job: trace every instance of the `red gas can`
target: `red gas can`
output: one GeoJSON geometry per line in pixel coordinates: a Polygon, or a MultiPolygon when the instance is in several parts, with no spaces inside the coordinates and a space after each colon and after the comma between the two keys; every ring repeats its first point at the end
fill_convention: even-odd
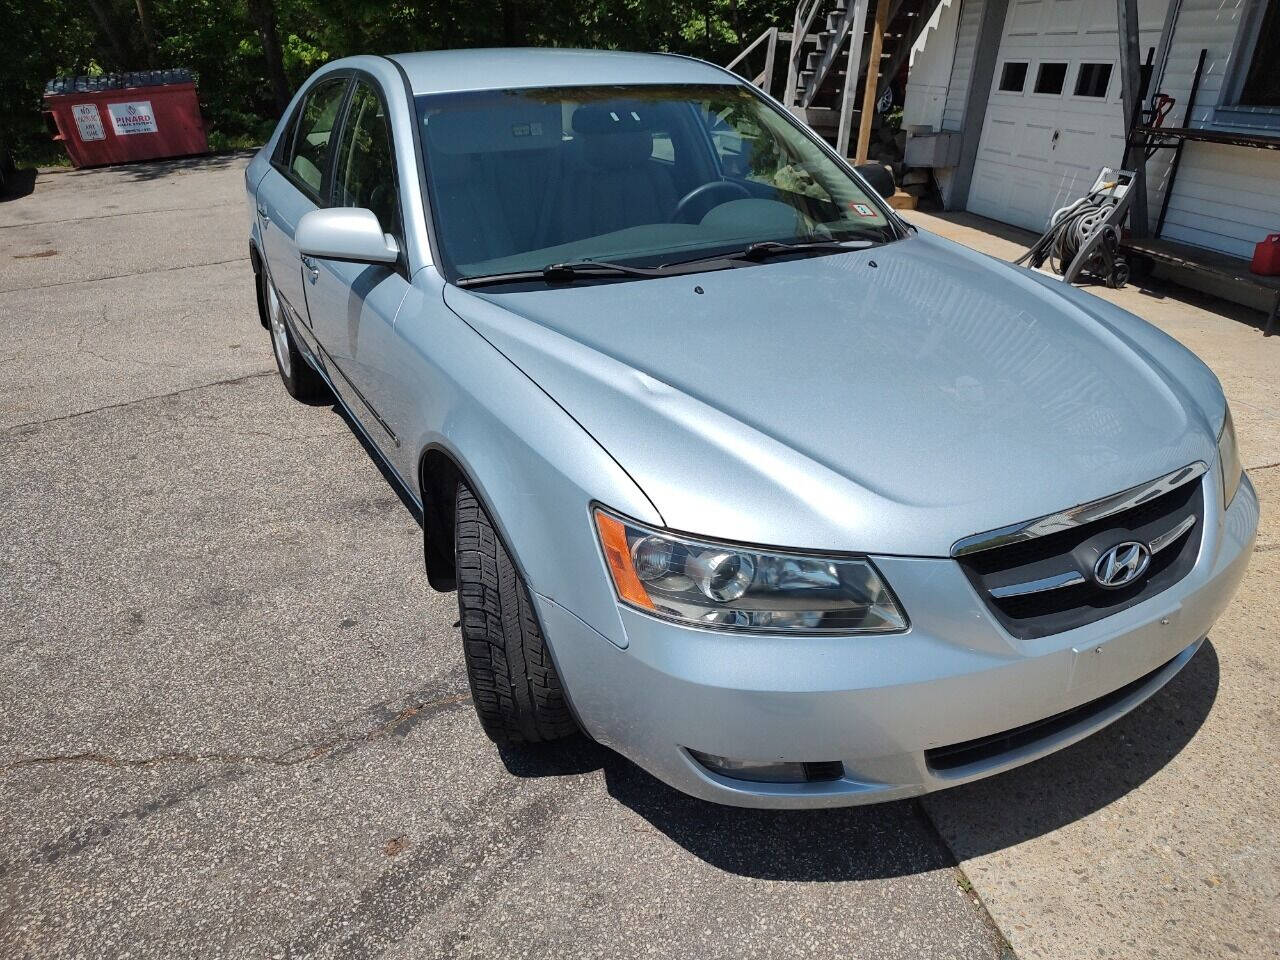
{"type": "Polygon", "coordinates": [[[204,153],[209,149],[192,75],[186,69],[115,74],[96,77],[61,77],[47,83],[44,95],[45,109],[57,131],[55,138],[64,143],[74,167],[82,167],[204,153]]]}
{"type": "Polygon", "coordinates": [[[1251,270],[1256,274],[1270,276],[1280,275],[1280,233],[1269,235],[1266,239],[1256,245],[1251,264],[1251,270]]]}

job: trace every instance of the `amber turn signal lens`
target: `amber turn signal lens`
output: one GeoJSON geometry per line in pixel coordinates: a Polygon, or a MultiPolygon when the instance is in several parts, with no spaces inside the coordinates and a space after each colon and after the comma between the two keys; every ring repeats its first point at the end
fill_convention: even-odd
{"type": "Polygon", "coordinates": [[[654,605],[636,573],[628,546],[625,528],[619,520],[597,510],[595,517],[603,549],[616,588],[622,600],[647,609],[654,609],[654,605]]]}

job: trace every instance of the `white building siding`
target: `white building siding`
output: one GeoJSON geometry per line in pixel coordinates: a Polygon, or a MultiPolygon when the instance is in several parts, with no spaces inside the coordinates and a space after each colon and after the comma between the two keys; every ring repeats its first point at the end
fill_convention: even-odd
{"type": "Polygon", "coordinates": [[[902,123],[904,127],[927,126],[935,130],[942,130],[942,119],[950,89],[950,82],[956,46],[957,26],[961,0],[942,0],[934,9],[927,24],[911,49],[902,123]]]}
{"type": "MultiPolygon", "coordinates": [[[[955,0],[961,4],[956,29],[955,46],[949,85],[943,110],[941,129],[945,131],[959,131],[963,129],[967,97],[975,58],[978,33],[983,14],[984,0],[955,0]]],[[[935,177],[946,209],[952,209],[963,204],[965,197],[953,197],[955,168],[935,169],[935,177]]]]}
{"type": "MultiPolygon", "coordinates": [[[[1280,152],[1187,141],[1174,184],[1162,236],[1247,259],[1252,255],[1254,245],[1269,233],[1280,231],[1280,152]]],[[[1208,52],[1189,126],[1209,125],[1221,99],[1242,18],[1248,8],[1247,0],[1184,0],[1172,38],[1167,66],[1158,89],[1178,100],[1165,124],[1172,126],[1181,125],[1201,48],[1208,52]]],[[[1151,220],[1154,226],[1165,188],[1171,151],[1161,150],[1148,165],[1151,220]]]]}
{"type": "Polygon", "coordinates": [[[1162,235],[1168,239],[1204,247],[1246,259],[1252,256],[1255,245],[1270,233],[1280,232],[1280,198],[1276,186],[1280,181],[1280,156],[1277,152],[1189,141],[1185,146],[1170,202],[1162,235]]]}
{"type": "Polygon", "coordinates": [[[943,112],[942,129],[952,131],[962,130],[965,113],[966,100],[975,57],[977,39],[984,6],[983,0],[960,0],[961,6],[956,32],[955,51],[952,63],[950,84],[943,112]]]}

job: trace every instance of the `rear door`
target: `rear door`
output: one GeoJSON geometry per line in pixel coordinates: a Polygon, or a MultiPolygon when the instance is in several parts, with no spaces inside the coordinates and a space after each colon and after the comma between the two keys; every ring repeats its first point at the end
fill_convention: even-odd
{"type": "MultiPolygon", "coordinates": [[[[324,362],[336,390],[389,460],[395,464],[406,409],[412,406],[404,394],[410,377],[397,365],[404,352],[396,347],[396,315],[410,288],[407,266],[402,253],[401,261],[392,265],[352,263],[312,257],[303,263],[305,284],[313,331],[322,349],[324,362]]],[[[373,77],[356,76],[341,129],[335,140],[329,201],[332,206],[370,209],[378,218],[384,232],[393,236],[403,252],[405,247],[401,203],[392,137],[385,100],[373,77]]]]}
{"type": "Polygon", "coordinates": [[[302,216],[320,206],[327,187],[326,179],[331,157],[331,142],[349,84],[349,75],[321,78],[301,101],[272,161],[272,168],[257,189],[257,211],[268,268],[278,291],[295,317],[307,320],[307,307],[303,284],[303,270],[295,240],[296,227],[302,216]]]}

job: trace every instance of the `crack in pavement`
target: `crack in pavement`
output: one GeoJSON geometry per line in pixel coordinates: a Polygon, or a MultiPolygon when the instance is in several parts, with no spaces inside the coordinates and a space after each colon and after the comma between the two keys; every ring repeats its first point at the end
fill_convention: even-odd
{"type": "Polygon", "coordinates": [[[95,283],[108,280],[121,279],[158,273],[178,271],[239,262],[247,262],[249,258],[244,255],[223,260],[185,264],[104,276],[65,280],[23,287],[0,289],[0,294],[8,295],[46,289],[68,285],[95,283]]]}
{"type": "Polygon", "coordinates": [[[76,418],[119,409],[136,404],[172,398],[196,391],[220,386],[240,384],[257,378],[276,375],[275,369],[240,375],[236,377],[189,386],[167,393],[136,398],[43,420],[27,421],[0,428],[0,436],[24,431],[30,433],[32,428],[68,421],[76,418]]]}
{"type": "Polygon", "coordinates": [[[114,768],[136,768],[168,763],[257,763],[288,767],[320,759],[344,755],[364,743],[386,736],[407,733],[409,727],[416,724],[424,712],[430,716],[471,701],[470,693],[460,693],[418,703],[401,709],[388,721],[360,734],[340,736],[316,743],[299,745],[277,754],[242,754],[222,752],[202,753],[177,752],[139,758],[118,757],[97,752],[22,758],[0,766],[0,773],[31,767],[81,763],[99,764],[114,768]]]}
{"type": "Polygon", "coordinates": [[[68,223],[74,223],[132,216],[144,216],[148,214],[173,213],[183,213],[225,209],[227,202],[210,205],[195,207],[179,207],[150,210],[124,211],[117,213],[61,218],[45,220],[0,224],[0,230],[42,225],[50,225],[68,223]]]}
{"type": "Polygon", "coordinates": [[[486,791],[475,802],[451,814],[407,857],[399,860],[360,889],[353,902],[336,907],[293,936],[276,955],[291,958],[326,956],[372,959],[406,938],[424,919],[455,898],[492,863],[500,865],[523,857],[534,858],[555,833],[548,827],[560,809],[551,791],[540,791],[524,803],[515,802],[530,789],[514,777],[486,791]],[[476,830],[476,819],[488,810],[497,812],[487,830],[476,830]]]}
{"type": "Polygon", "coordinates": [[[421,722],[469,703],[471,699],[469,691],[438,696],[425,696],[420,692],[410,695],[416,702],[395,710],[392,705],[398,698],[382,701],[364,709],[357,717],[373,718],[379,721],[372,729],[299,746],[275,755],[233,754],[168,754],[150,758],[127,759],[92,753],[49,757],[27,758],[0,768],[0,772],[62,764],[97,763],[118,768],[145,768],[170,763],[220,762],[234,764],[230,768],[186,786],[166,791],[129,809],[111,814],[100,820],[72,828],[61,836],[7,862],[0,862],[0,880],[26,867],[47,865],[101,844],[121,829],[172,809],[206,791],[242,780],[259,763],[285,767],[316,761],[331,761],[346,756],[365,744],[391,736],[404,737],[421,722]]]}

